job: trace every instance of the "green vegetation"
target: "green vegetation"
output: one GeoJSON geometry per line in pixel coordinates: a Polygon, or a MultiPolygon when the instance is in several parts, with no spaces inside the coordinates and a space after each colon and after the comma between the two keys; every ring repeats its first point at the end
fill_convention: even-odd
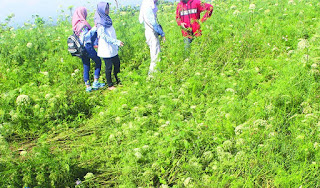
{"type": "MultiPolygon", "coordinates": [[[[319,165],[320,157],[320,85],[319,81],[320,51],[320,3],[316,0],[293,0],[285,1],[271,0],[249,1],[214,0],[214,15],[202,25],[203,36],[192,42],[191,54],[185,54],[183,40],[180,30],[175,21],[175,5],[164,4],[159,7],[159,19],[166,33],[167,42],[162,45],[162,59],[153,80],[146,80],[150,60],[148,47],[145,42],[144,29],[138,22],[138,9],[128,7],[111,15],[118,38],[126,43],[120,51],[122,86],[113,91],[101,90],[87,94],[82,79],[82,61],[67,54],[66,37],[72,33],[70,21],[62,16],[56,26],[51,26],[36,16],[36,25],[26,24],[23,28],[11,29],[5,23],[0,26],[0,170],[0,187],[74,187],[77,180],[82,182],[77,187],[228,187],[320,187],[319,165]]],[[[88,16],[93,24],[93,13],[88,16]]]]}

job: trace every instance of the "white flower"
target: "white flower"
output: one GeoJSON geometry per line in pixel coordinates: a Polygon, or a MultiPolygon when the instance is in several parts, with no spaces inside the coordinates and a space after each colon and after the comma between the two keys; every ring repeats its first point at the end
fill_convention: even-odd
{"type": "Polygon", "coordinates": [[[311,68],[315,69],[319,66],[315,63],[311,65],[311,68]]]}
{"type": "Polygon", "coordinates": [[[230,140],[226,140],[223,144],[223,148],[226,150],[231,150],[232,149],[232,145],[233,145],[231,141],[230,140]]]}
{"type": "Polygon", "coordinates": [[[186,186],[187,188],[187,186],[190,182],[191,181],[191,177],[189,177],[185,179],[183,183],[185,187],[186,186]]]}
{"type": "Polygon", "coordinates": [[[32,47],[33,44],[29,42],[29,44],[28,42],[26,46],[29,48],[33,48],[32,47]]]}
{"type": "Polygon", "coordinates": [[[226,91],[227,92],[235,93],[234,89],[230,88],[227,88],[226,91]]]}
{"type": "Polygon", "coordinates": [[[269,14],[270,13],[270,9],[268,9],[264,11],[265,14],[269,14]]]}
{"type": "Polygon", "coordinates": [[[260,127],[258,126],[265,127],[267,125],[267,121],[265,120],[259,119],[255,121],[254,121],[253,125],[254,123],[254,127],[260,127]]]}
{"type": "Polygon", "coordinates": [[[48,72],[44,71],[46,72],[39,72],[45,76],[48,76],[48,72]]]}
{"type": "Polygon", "coordinates": [[[137,152],[133,155],[135,155],[137,159],[141,159],[142,158],[142,154],[139,152],[137,152]]]}
{"type": "Polygon", "coordinates": [[[233,13],[234,16],[238,16],[240,13],[240,11],[239,10],[235,10],[233,13]]]}
{"type": "Polygon", "coordinates": [[[244,128],[242,124],[238,126],[235,128],[235,133],[236,135],[240,135],[242,132],[243,128],[244,128]]]}
{"type": "Polygon", "coordinates": [[[88,173],[83,177],[86,179],[90,179],[94,177],[94,174],[92,173],[88,173]]]}
{"type": "Polygon", "coordinates": [[[21,150],[20,155],[23,156],[27,155],[27,151],[22,151],[21,150]]]}
{"type": "Polygon", "coordinates": [[[62,58],[59,60],[62,62],[64,62],[64,59],[62,58]]]}
{"type": "Polygon", "coordinates": [[[250,4],[249,7],[250,10],[254,10],[256,7],[256,5],[254,4],[250,4]]]}
{"type": "Polygon", "coordinates": [[[206,151],[208,152],[204,152],[203,155],[206,160],[206,161],[210,161],[213,157],[213,153],[210,151],[206,151]]]}
{"type": "Polygon", "coordinates": [[[300,50],[302,50],[309,47],[308,41],[305,39],[299,39],[298,48],[300,50]]]}
{"type": "Polygon", "coordinates": [[[118,123],[122,122],[121,121],[121,118],[119,116],[115,118],[115,122],[118,123]]]}
{"type": "Polygon", "coordinates": [[[229,8],[231,9],[235,9],[238,8],[234,5],[233,5],[229,8]]]}
{"type": "Polygon", "coordinates": [[[28,95],[19,95],[16,100],[16,104],[19,106],[24,106],[30,104],[30,99],[28,95]]]}
{"type": "Polygon", "coordinates": [[[295,4],[294,0],[289,0],[288,3],[289,4],[295,5],[295,4]]]}
{"type": "Polygon", "coordinates": [[[74,73],[78,73],[80,70],[79,69],[75,69],[74,72],[74,73]]]}

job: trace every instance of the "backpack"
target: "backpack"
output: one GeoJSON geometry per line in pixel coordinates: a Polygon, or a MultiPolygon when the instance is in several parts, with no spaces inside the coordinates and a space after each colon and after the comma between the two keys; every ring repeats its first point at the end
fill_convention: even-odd
{"type": "Polygon", "coordinates": [[[68,48],[68,50],[72,56],[82,57],[83,56],[87,54],[87,53],[84,47],[79,41],[79,39],[77,35],[75,34],[73,34],[69,36],[67,40],[68,48]]]}

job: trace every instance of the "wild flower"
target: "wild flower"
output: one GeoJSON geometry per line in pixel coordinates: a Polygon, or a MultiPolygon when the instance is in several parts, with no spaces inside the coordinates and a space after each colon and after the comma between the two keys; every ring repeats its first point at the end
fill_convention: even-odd
{"type": "Polygon", "coordinates": [[[303,135],[299,135],[295,138],[298,140],[302,140],[306,137],[303,135]]]}
{"type": "Polygon", "coordinates": [[[238,16],[241,12],[239,10],[235,10],[233,13],[234,16],[238,16]]]}
{"type": "Polygon", "coordinates": [[[295,4],[294,0],[289,0],[288,3],[289,4],[295,5],[295,4]]]}
{"type": "Polygon", "coordinates": [[[114,134],[110,134],[109,138],[107,138],[111,141],[115,139],[115,138],[114,134]]]}
{"type": "Polygon", "coordinates": [[[235,155],[235,160],[236,162],[240,162],[245,161],[245,159],[246,155],[244,151],[240,151],[236,153],[238,154],[235,155]]]}
{"type": "Polygon", "coordinates": [[[305,39],[299,39],[298,48],[298,50],[302,50],[309,47],[308,41],[305,39]]]}
{"type": "Polygon", "coordinates": [[[19,106],[24,106],[29,105],[31,101],[30,100],[29,96],[27,95],[19,95],[16,100],[16,104],[19,106]]]}
{"type": "Polygon", "coordinates": [[[265,14],[269,14],[270,13],[270,9],[266,9],[264,12],[265,14]]]}
{"type": "Polygon", "coordinates": [[[118,123],[122,122],[121,121],[121,116],[120,118],[119,116],[115,118],[115,122],[118,123]]]}
{"type": "Polygon", "coordinates": [[[267,121],[266,120],[258,119],[259,120],[255,120],[253,124],[254,127],[260,127],[258,126],[265,127],[267,125],[267,121]]]}
{"type": "Polygon", "coordinates": [[[205,152],[203,153],[203,157],[204,157],[206,161],[209,161],[213,159],[213,153],[210,151],[205,152]]]}
{"type": "Polygon", "coordinates": [[[189,177],[185,179],[183,183],[184,185],[184,186],[188,187],[189,184],[191,180],[191,177],[189,177]]]}
{"type": "Polygon", "coordinates": [[[238,7],[235,5],[233,5],[229,8],[232,9],[236,9],[238,7]]]}
{"type": "Polygon", "coordinates": [[[141,159],[143,157],[141,153],[139,152],[135,152],[135,154],[134,154],[137,159],[141,159]]]}
{"type": "Polygon", "coordinates": [[[315,63],[311,65],[312,70],[313,69],[317,69],[318,67],[319,66],[315,63]]]}
{"type": "Polygon", "coordinates": [[[29,42],[29,44],[28,42],[26,46],[29,48],[32,48],[33,44],[29,42]]]}
{"type": "Polygon", "coordinates": [[[235,93],[235,90],[231,88],[227,88],[226,91],[227,92],[235,93]]]}
{"type": "Polygon", "coordinates": [[[20,154],[22,156],[26,156],[27,155],[27,151],[21,151],[20,154]]]}
{"type": "Polygon", "coordinates": [[[76,185],[80,185],[82,183],[81,180],[77,180],[76,183],[76,185]]]}
{"type": "Polygon", "coordinates": [[[289,50],[291,51],[288,51],[287,55],[289,55],[289,56],[293,54],[295,51],[293,50],[289,50]]]}
{"type": "Polygon", "coordinates": [[[83,177],[87,180],[88,179],[90,179],[94,178],[94,174],[89,172],[90,173],[88,173],[83,177]]]}
{"type": "Polygon", "coordinates": [[[237,125],[239,126],[235,127],[235,133],[236,135],[240,135],[241,134],[244,127],[243,128],[243,124],[240,124],[242,125],[237,125]]]}
{"type": "Polygon", "coordinates": [[[143,150],[147,151],[151,148],[147,145],[144,145],[142,148],[143,150]]]}
{"type": "Polygon", "coordinates": [[[231,150],[233,145],[232,141],[228,140],[226,140],[223,144],[224,151],[225,150],[231,150]]]}
{"type": "Polygon", "coordinates": [[[44,71],[46,72],[39,72],[45,76],[48,76],[48,72],[44,71]]]}
{"type": "Polygon", "coordinates": [[[250,4],[249,7],[250,10],[254,10],[256,7],[256,5],[254,4],[250,4]]]}

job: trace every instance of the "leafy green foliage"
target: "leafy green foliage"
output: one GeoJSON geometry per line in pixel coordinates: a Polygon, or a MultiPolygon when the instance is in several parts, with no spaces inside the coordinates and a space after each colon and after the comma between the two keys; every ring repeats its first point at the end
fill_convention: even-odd
{"type": "MultiPolygon", "coordinates": [[[[264,0],[251,4],[245,1],[217,1],[210,2],[214,5],[214,15],[202,24],[203,36],[193,40],[189,55],[184,50],[183,39],[174,19],[176,5],[161,4],[159,8],[159,19],[166,33],[167,42],[162,44],[161,62],[157,65],[158,71],[151,80],[146,79],[150,60],[148,47],[145,42],[143,26],[138,23],[138,7],[125,7],[112,15],[117,36],[126,45],[120,49],[122,86],[113,91],[101,90],[89,94],[85,92],[81,73],[82,67],[80,59],[71,57],[66,50],[66,38],[71,32],[71,25],[67,18],[62,17],[56,26],[50,26],[37,16],[35,25],[27,24],[22,28],[11,29],[4,25],[0,31],[0,79],[0,133],[0,187],[61,187],[65,186],[88,187],[229,187],[319,187],[320,110],[319,99],[319,41],[319,2],[314,0],[301,1],[293,0],[286,1],[264,0]]],[[[88,15],[92,24],[93,13],[88,15]]],[[[103,71],[100,80],[105,80],[103,71]]]]}

